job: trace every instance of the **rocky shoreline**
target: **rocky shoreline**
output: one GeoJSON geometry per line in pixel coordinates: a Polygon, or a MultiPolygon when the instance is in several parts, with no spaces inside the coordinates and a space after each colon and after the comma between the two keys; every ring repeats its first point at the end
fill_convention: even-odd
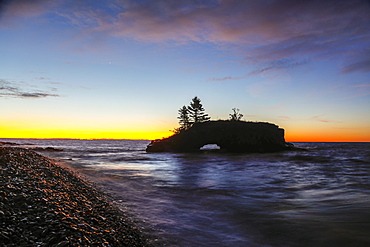
{"type": "Polygon", "coordinates": [[[0,246],[133,246],[153,246],[150,239],[144,235],[126,215],[109,201],[104,195],[69,171],[58,166],[51,160],[33,151],[22,148],[0,146],[0,229],[0,246]]]}

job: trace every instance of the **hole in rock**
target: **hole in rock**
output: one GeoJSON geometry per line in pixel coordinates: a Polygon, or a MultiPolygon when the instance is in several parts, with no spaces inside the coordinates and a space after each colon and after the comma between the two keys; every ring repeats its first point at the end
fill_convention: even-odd
{"type": "Polygon", "coordinates": [[[203,146],[199,149],[202,150],[217,150],[221,148],[216,144],[207,144],[203,146]]]}

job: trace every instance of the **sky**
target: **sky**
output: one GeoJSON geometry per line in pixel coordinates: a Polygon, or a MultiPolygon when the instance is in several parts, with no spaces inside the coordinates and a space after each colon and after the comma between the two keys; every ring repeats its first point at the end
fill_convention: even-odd
{"type": "Polygon", "coordinates": [[[228,119],[233,108],[238,108],[246,121],[271,122],[285,129],[285,139],[292,142],[307,141],[370,141],[370,1],[330,0],[162,0],[57,0],[1,0],[0,8],[0,138],[67,138],[90,139],[155,139],[169,136],[178,125],[178,110],[196,96],[200,98],[205,110],[213,120],[228,119]]]}

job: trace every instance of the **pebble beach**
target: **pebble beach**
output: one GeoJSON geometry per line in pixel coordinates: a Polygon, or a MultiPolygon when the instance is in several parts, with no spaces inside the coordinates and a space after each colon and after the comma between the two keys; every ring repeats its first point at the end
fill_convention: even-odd
{"type": "Polygon", "coordinates": [[[65,246],[153,246],[150,241],[124,212],[119,209],[97,189],[68,170],[58,165],[50,159],[39,154],[34,151],[18,147],[12,147],[0,144],[0,230],[0,246],[54,246],[58,247],[65,246]]]}

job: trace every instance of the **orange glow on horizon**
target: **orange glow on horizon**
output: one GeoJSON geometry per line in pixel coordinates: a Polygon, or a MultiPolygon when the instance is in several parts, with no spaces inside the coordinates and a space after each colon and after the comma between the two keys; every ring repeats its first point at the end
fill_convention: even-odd
{"type": "Polygon", "coordinates": [[[55,121],[55,124],[51,124],[46,121],[35,120],[31,119],[26,119],[22,121],[14,121],[4,122],[0,124],[0,138],[29,139],[109,139],[121,139],[144,140],[153,140],[167,137],[173,134],[166,126],[151,126],[147,127],[140,123],[134,124],[127,124],[124,126],[110,126],[104,128],[94,123],[84,123],[70,124],[68,125],[55,121]]]}
{"type": "Polygon", "coordinates": [[[365,134],[360,132],[346,131],[348,132],[342,131],[327,131],[321,130],[323,131],[312,131],[306,132],[302,134],[302,132],[297,133],[293,131],[289,133],[286,132],[285,137],[286,142],[370,142],[370,134],[365,134]]]}
{"type": "Polygon", "coordinates": [[[0,138],[29,139],[120,139],[143,140],[151,140],[160,139],[171,135],[174,133],[167,131],[169,132],[113,132],[85,131],[87,132],[81,131],[37,131],[23,130],[21,131],[1,131],[0,138]]]}
{"type": "MultiPolygon", "coordinates": [[[[95,125],[88,128],[82,128],[81,126],[74,128],[71,126],[66,127],[60,126],[54,126],[54,128],[47,126],[40,125],[29,122],[20,121],[13,124],[5,125],[3,122],[0,126],[0,138],[29,139],[121,139],[144,140],[152,140],[165,138],[174,134],[168,129],[172,128],[168,126],[156,126],[146,129],[145,126],[138,126],[135,128],[132,126],[123,127],[124,130],[119,130],[117,126],[109,129],[97,128],[95,125]]],[[[352,128],[342,129],[309,125],[311,126],[290,125],[292,126],[281,126],[285,131],[285,140],[288,142],[370,142],[370,132],[367,127],[360,126],[357,128],[352,128]]]]}
{"type": "MultiPolygon", "coordinates": [[[[77,131],[42,131],[20,130],[18,131],[1,131],[0,138],[13,139],[11,138],[18,139],[120,139],[143,140],[152,140],[165,138],[171,136],[173,133],[169,131],[157,132],[121,132],[77,131]]],[[[349,135],[333,135],[326,133],[327,134],[319,133],[307,133],[304,135],[296,133],[285,133],[285,140],[288,142],[370,142],[370,136],[362,135],[351,136],[349,135]]]]}

